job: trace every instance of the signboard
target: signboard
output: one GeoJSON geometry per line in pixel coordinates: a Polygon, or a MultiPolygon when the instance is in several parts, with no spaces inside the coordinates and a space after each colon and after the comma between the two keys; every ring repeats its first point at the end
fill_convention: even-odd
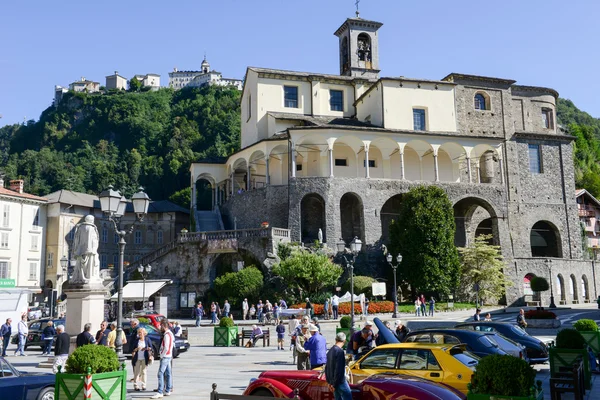
{"type": "Polygon", "coordinates": [[[6,279],[2,278],[4,279],[0,279],[0,288],[12,288],[16,286],[15,281],[14,279],[6,279]]]}
{"type": "Polygon", "coordinates": [[[238,245],[236,238],[226,238],[222,239],[208,239],[207,251],[209,254],[220,253],[237,253],[238,245]]]}
{"type": "Polygon", "coordinates": [[[373,296],[386,296],[386,285],[385,283],[375,282],[373,283],[372,284],[372,292],[373,296]]]}

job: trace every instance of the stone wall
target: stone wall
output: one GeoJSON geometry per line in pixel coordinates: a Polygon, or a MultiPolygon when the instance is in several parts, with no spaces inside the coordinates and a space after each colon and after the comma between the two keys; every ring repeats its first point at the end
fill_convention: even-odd
{"type": "Polygon", "coordinates": [[[225,229],[234,229],[234,225],[239,229],[252,229],[259,228],[263,222],[269,222],[271,227],[287,228],[289,215],[288,208],[288,185],[283,185],[277,186],[273,185],[258,189],[244,192],[240,194],[237,193],[230,197],[221,207],[221,211],[225,229]]]}

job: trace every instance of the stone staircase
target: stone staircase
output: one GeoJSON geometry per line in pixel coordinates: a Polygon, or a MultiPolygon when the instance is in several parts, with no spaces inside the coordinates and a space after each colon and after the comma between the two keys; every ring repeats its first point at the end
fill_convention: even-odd
{"type": "Polygon", "coordinates": [[[222,230],[224,230],[224,228],[220,212],[217,206],[213,211],[195,211],[196,231],[199,232],[212,232],[222,230]]]}

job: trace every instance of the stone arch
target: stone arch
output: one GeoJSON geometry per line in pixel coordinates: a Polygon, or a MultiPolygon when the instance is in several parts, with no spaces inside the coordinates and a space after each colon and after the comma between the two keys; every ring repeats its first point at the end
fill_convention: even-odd
{"type": "Polygon", "coordinates": [[[234,192],[241,190],[248,190],[247,183],[247,179],[248,163],[245,158],[237,158],[232,165],[232,176],[233,180],[234,192]]]}
{"type": "Polygon", "coordinates": [[[558,291],[560,301],[566,301],[566,294],[564,278],[563,278],[562,274],[558,274],[556,278],[557,278],[557,293],[558,291]]]}
{"type": "Polygon", "coordinates": [[[532,273],[528,273],[524,276],[523,281],[523,295],[526,296],[532,296],[535,294],[534,293],[531,288],[531,281],[536,275],[532,273]]]}
{"type": "MultiPolygon", "coordinates": [[[[454,203],[454,215],[456,227],[455,238],[455,245],[459,247],[466,247],[477,234],[477,230],[482,222],[489,219],[491,222],[491,234],[493,235],[492,241],[494,245],[501,246],[498,228],[498,220],[496,212],[489,202],[484,199],[477,197],[466,197],[454,203]]],[[[490,222],[485,222],[482,228],[486,226],[485,224],[490,224],[490,222]]]]}
{"type": "Polygon", "coordinates": [[[434,163],[433,158],[434,150],[430,143],[423,140],[416,139],[408,142],[404,148],[405,169],[406,179],[411,180],[421,180],[434,181],[434,163]],[[417,157],[415,160],[415,154],[417,157]]]}
{"type": "Polygon", "coordinates": [[[196,210],[201,211],[211,211],[213,208],[213,196],[214,180],[207,177],[201,176],[195,181],[196,191],[196,210]]]}
{"type": "Polygon", "coordinates": [[[341,232],[342,238],[347,244],[356,236],[364,242],[364,222],[363,203],[361,198],[356,193],[348,192],[343,195],[340,200],[340,212],[341,232]]]}
{"type": "Polygon", "coordinates": [[[358,35],[357,40],[357,49],[358,61],[371,62],[372,58],[371,57],[371,37],[367,33],[363,32],[358,35]]]}
{"type": "Polygon", "coordinates": [[[249,163],[251,170],[251,188],[261,188],[266,186],[266,157],[264,152],[260,150],[255,150],[251,155],[249,159],[249,163]]]}
{"type": "Polygon", "coordinates": [[[270,182],[271,185],[283,185],[288,183],[289,171],[289,151],[287,145],[276,145],[269,153],[269,160],[270,182]]]}
{"type": "Polygon", "coordinates": [[[382,242],[385,244],[389,244],[389,228],[393,220],[397,221],[400,214],[400,210],[402,199],[402,194],[396,194],[388,199],[384,204],[380,212],[380,218],[382,230],[382,242]]]}
{"type": "Polygon", "coordinates": [[[296,161],[297,165],[302,165],[301,171],[298,171],[298,176],[307,176],[316,177],[325,176],[325,172],[324,170],[327,165],[326,158],[328,146],[327,140],[321,135],[310,134],[302,137],[296,141],[295,147],[297,154],[296,161]]]}
{"type": "Polygon", "coordinates": [[[492,239],[491,237],[487,242],[490,244],[494,244],[493,233],[493,222],[492,218],[487,218],[479,222],[475,231],[475,237],[477,237],[483,235],[492,235],[492,239]]]}
{"type": "Polygon", "coordinates": [[[571,274],[570,277],[570,290],[572,297],[573,301],[579,301],[578,288],[577,280],[574,274],[571,274]]]}
{"type": "Polygon", "coordinates": [[[323,236],[323,240],[326,241],[326,221],[325,212],[326,208],[324,199],[319,194],[311,193],[304,196],[301,201],[301,238],[302,242],[307,243],[313,242],[318,239],[318,230],[322,228],[323,236]]]}
{"type": "Polygon", "coordinates": [[[553,223],[546,221],[537,221],[532,227],[530,233],[530,237],[531,257],[549,257],[562,258],[562,250],[561,246],[560,233],[553,223]]]}
{"type": "Polygon", "coordinates": [[[587,276],[583,273],[581,280],[582,295],[582,299],[585,301],[589,301],[590,300],[589,283],[587,276]]]}
{"type": "Polygon", "coordinates": [[[476,182],[483,183],[497,183],[500,174],[499,157],[497,149],[487,144],[479,144],[470,151],[471,159],[476,160],[477,170],[476,168],[477,177],[476,182]]]}
{"type": "Polygon", "coordinates": [[[454,142],[446,142],[441,145],[438,150],[438,159],[439,179],[440,181],[455,182],[460,182],[460,161],[466,158],[466,151],[464,147],[454,142]]]}

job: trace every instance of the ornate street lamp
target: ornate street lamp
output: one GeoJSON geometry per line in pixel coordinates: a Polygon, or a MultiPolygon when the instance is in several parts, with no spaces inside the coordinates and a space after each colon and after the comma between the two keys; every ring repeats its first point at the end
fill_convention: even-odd
{"type": "Polygon", "coordinates": [[[393,311],[392,318],[397,318],[397,281],[396,272],[397,268],[402,261],[402,255],[398,254],[396,258],[396,265],[392,264],[393,257],[390,252],[389,254],[388,252],[386,259],[390,266],[392,267],[393,271],[394,278],[393,299],[394,307],[393,311]]]}
{"type": "Polygon", "coordinates": [[[60,263],[62,274],[60,275],[64,277],[67,274],[69,261],[65,255],[63,255],[60,260],[60,263]]]}
{"type": "Polygon", "coordinates": [[[552,271],[552,261],[551,259],[547,259],[545,260],[547,267],[548,265],[550,276],[550,288],[551,292],[550,303],[549,308],[557,308],[555,304],[553,292],[554,281],[552,271]]]}
{"type": "Polygon", "coordinates": [[[133,195],[132,199],[134,211],[136,215],[136,219],[128,230],[122,230],[120,226],[121,219],[125,214],[127,203],[127,199],[117,191],[115,191],[111,185],[108,189],[102,192],[99,196],[102,211],[108,216],[108,220],[112,222],[115,232],[120,237],[119,244],[118,296],[117,305],[117,330],[115,342],[115,349],[120,361],[126,360],[123,354],[123,344],[121,339],[123,330],[122,328],[123,290],[124,258],[124,251],[126,243],[125,236],[132,233],[136,223],[141,222],[147,213],[150,201],[150,199],[140,186],[138,193],[133,195]]]}
{"type": "Polygon", "coordinates": [[[357,256],[360,252],[362,248],[362,244],[361,240],[356,237],[350,242],[350,248],[352,256],[351,260],[347,259],[345,255],[346,250],[345,243],[341,238],[336,245],[338,252],[343,254],[342,256],[346,262],[346,265],[350,272],[351,286],[351,303],[350,307],[351,317],[351,322],[350,335],[352,336],[354,332],[354,323],[355,319],[354,310],[354,293],[353,276],[354,264],[357,256]]]}
{"type": "Polygon", "coordinates": [[[149,264],[145,266],[140,264],[138,267],[138,271],[141,275],[143,279],[143,310],[147,310],[145,291],[145,283],[148,276],[152,269],[150,264],[149,264]]]}

